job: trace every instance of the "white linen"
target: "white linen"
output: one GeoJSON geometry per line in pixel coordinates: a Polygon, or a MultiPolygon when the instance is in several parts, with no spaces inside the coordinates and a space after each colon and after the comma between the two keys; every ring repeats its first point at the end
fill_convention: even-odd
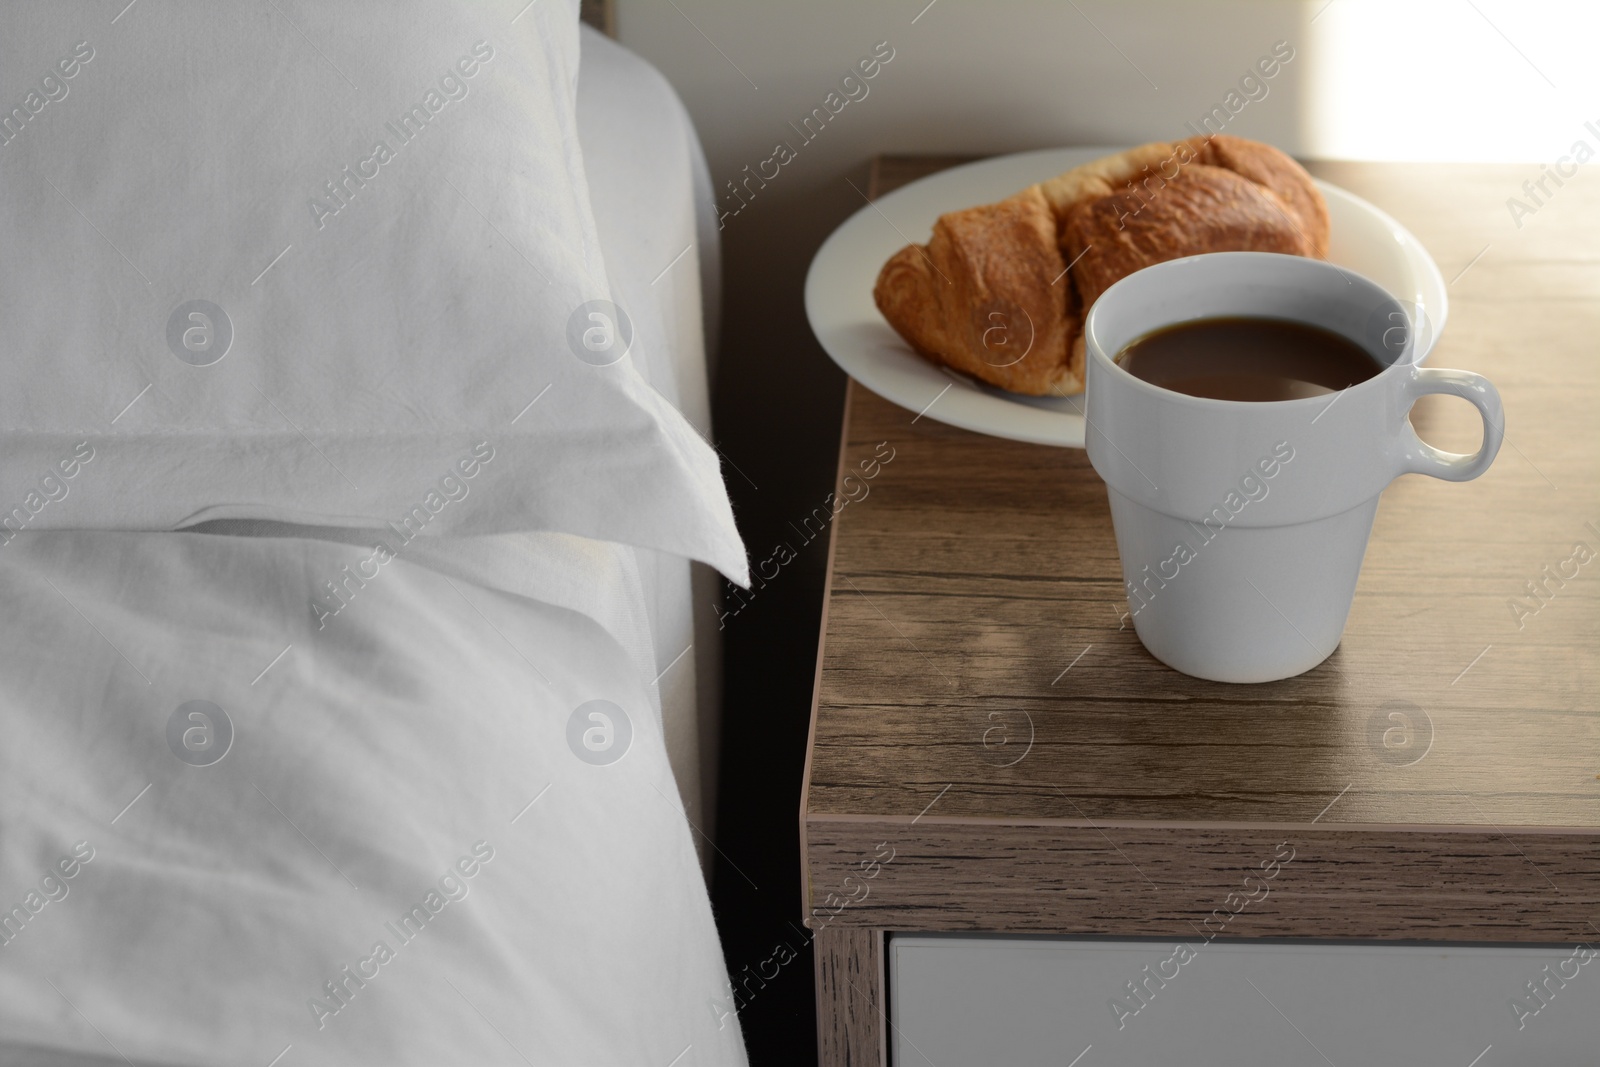
{"type": "Polygon", "coordinates": [[[321,618],[309,605],[369,554],[364,547],[299,537],[93,531],[24,533],[0,550],[0,600],[7,608],[0,645],[0,903],[10,909],[81,840],[92,850],[61,899],[42,903],[0,947],[0,1027],[13,1062],[52,1062],[26,1045],[83,1057],[215,1067],[312,1064],[743,1064],[737,1018],[709,1010],[725,1001],[726,979],[711,916],[650,704],[650,679],[596,615],[625,632],[641,612],[618,548],[549,534],[416,543],[357,586],[337,615],[321,618]],[[212,701],[230,717],[236,736],[220,762],[193,767],[169,748],[168,719],[189,700],[212,701]],[[572,711],[594,698],[616,702],[634,728],[622,759],[601,767],[581,760],[568,742],[572,711]],[[494,856],[444,886],[435,914],[408,940],[389,928],[474,847],[494,856]],[[566,601],[561,607],[480,583],[490,573],[506,587],[566,601]],[[347,1004],[331,998],[328,981],[346,982],[347,1004]],[[395,958],[365,964],[382,940],[395,958]]]}
{"type": "Polygon", "coordinates": [[[0,512],[8,529],[159,529],[228,517],[369,528],[413,516],[428,536],[550,529],[701,558],[741,581],[748,573],[714,453],[623,357],[606,367],[582,344],[590,301],[611,300],[575,131],[576,1],[282,0],[267,5],[146,0],[115,13],[90,0],[8,5],[0,19],[0,70],[11,72],[16,101],[0,101],[0,175],[0,310],[8,349],[0,368],[0,512]],[[485,441],[497,462],[463,500],[441,485],[485,441]],[[58,464],[80,458],[70,481],[58,464]]]}
{"type": "MultiPolygon", "coordinates": [[[[668,82],[647,62],[586,25],[580,29],[582,63],[578,84],[577,117],[597,231],[615,300],[632,316],[640,340],[637,364],[641,376],[683,413],[701,435],[711,440],[708,354],[719,305],[720,281],[714,197],[700,144],[686,111],[668,82]]],[[[651,629],[667,751],[708,873],[714,824],[720,708],[720,637],[713,614],[718,577],[701,565],[664,552],[642,550],[637,554],[651,629]]]]}
{"type": "MultiPolygon", "coordinates": [[[[698,432],[710,437],[707,341],[719,290],[714,198],[697,136],[673,89],[650,64],[585,25],[579,29],[582,56],[576,112],[599,240],[614,292],[633,317],[645,343],[637,347],[638,370],[648,384],[681,410],[698,432]],[[689,249],[666,275],[657,264],[670,261],[689,249]]],[[[703,565],[654,549],[614,554],[589,543],[588,549],[602,551],[607,574],[636,565],[646,618],[610,618],[607,630],[620,637],[654,679],[667,752],[704,866],[709,876],[714,816],[720,698],[720,634],[713,620],[717,575],[703,565]]],[[[303,536],[363,545],[384,534],[378,530],[315,528],[263,521],[221,520],[190,527],[202,531],[247,536],[303,536]]],[[[533,598],[573,607],[568,595],[582,593],[578,604],[618,606],[636,603],[618,590],[560,590],[548,587],[512,590],[533,598]]],[[[468,559],[465,539],[450,539],[447,544],[417,541],[411,553],[433,550],[426,564],[459,577],[468,559]]],[[[478,567],[468,577],[492,585],[497,576],[478,567]]],[[[556,568],[555,573],[586,573],[582,567],[556,568]]]]}

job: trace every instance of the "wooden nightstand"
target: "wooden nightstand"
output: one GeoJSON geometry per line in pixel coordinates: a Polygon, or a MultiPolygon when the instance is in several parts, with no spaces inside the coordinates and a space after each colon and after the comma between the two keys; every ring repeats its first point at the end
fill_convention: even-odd
{"type": "MultiPolygon", "coordinates": [[[[1572,180],[1519,231],[1504,206],[1532,170],[1513,166],[1326,164],[1311,169],[1399,217],[1430,249],[1451,281],[1451,319],[1430,364],[1479,370],[1502,390],[1510,432],[1495,468],[1469,486],[1406,477],[1385,492],[1344,641],[1328,662],[1302,677],[1256,687],[1207,683],[1168,670],[1145,652],[1130,626],[1104,488],[1081,451],[1020,444],[957,430],[849,384],[837,496],[852,499],[835,518],[801,817],[807,924],[815,933],[821,1064],[886,1065],[892,1027],[885,984],[886,937],[919,931],[1138,938],[1315,939],[1563,944],[1600,939],[1600,558],[1582,561],[1575,544],[1600,554],[1600,472],[1593,421],[1600,410],[1600,261],[1600,179],[1572,180]],[[1243,910],[1224,903],[1287,842],[1295,856],[1243,910]]],[[[1456,451],[1475,448],[1477,416],[1467,405],[1428,398],[1412,416],[1424,438],[1456,451]]],[[[872,196],[958,160],[897,159],[874,164],[872,196]]],[[[1585,970],[1591,1007],[1600,976],[1585,970]]]]}

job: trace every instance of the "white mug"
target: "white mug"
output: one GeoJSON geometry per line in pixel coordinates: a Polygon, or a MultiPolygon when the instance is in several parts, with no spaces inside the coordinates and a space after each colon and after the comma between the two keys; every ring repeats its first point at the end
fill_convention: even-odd
{"type": "Polygon", "coordinates": [[[1492,464],[1503,438],[1503,414],[1498,392],[1486,378],[1464,371],[1420,367],[1404,307],[1373,282],[1324,261],[1266,253],[1204,254],[1154,265],[1122,279],[1097,299],[1085,323],[1087,455],[1106,484],[1133,624],[1142,643],[1157,659],[1186,674],[1223,682],[1263,682],[1301,674],[1327,659],[1341,639],[1381,491],[1400,474],[1419,473],[1454,481],[1475,479],[1492,464]],[[1154,330],[1183,322],[1225,316],[1268,317],[1321,326],[1355,342],[1386,366],[1374,377],[1332,394],[1285,401],[1249,402],[1193,397],[1140,380],[1114,361],[1123,348],[1154,330]],[[1446,393],[1472,401],[1483,418],[1483,444],[1472,456],[1444,452],[1419,440],[1407,418],[1414,401],[1428,393],[1446,393]]]}

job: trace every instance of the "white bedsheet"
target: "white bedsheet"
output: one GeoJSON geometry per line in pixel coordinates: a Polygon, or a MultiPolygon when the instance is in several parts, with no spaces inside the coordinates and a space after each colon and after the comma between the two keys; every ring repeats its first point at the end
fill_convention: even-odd
{"type": "MultiPolygon", "coordinates": [[[[715,199],[703,153],[687,112],[667,81],[645,61],[587,26],[581,27],[577,117],[591,202],[614,299],[628,312],[642,341],[636,366],[643,377],[674,406],[710,441],[709,352],[714,352],[720,285],[715,199]]],[[[720,640],[713,609],[719,578],[710,568],[663,552],[640,550],[637,557],[649,619],[667,749],[704,861],[713,834],[720,698],[720,640]]]]}
{"type": "Polygon", "coordinates": [[[512,535],[407,547],[319,625],[310,603],[371,553],[368,547],[300,537],[62,531],[22,534],[0,550],[0,723],[0,907],[27,911],[0,949],[0,1064],[152,1063],[214,1067],[317,1064],[743,1064],[737,1018],[712,1009],[725,1002],[726,978],[699,870],[657,727],[638,621],[644,606],[622,550],[560,535],[512,535]],[[235,736],[220,762],[191,766],[169,740],[169,721],[187,701],[209,701],[226,712],[235,736]],[[573,709],[596,698],[615,702],[633,728],[627,754],[606,766],[584,761],[569,737],[573,709]],[[494,857],[443,888],[436,911],[409,940],[391,927],[474,848],[494,857]],[[93,851],[57,900],[27,896],[80,841],[93,851]],[[344,982],[346,1004],[331,996],[326,982],[344,982]],[[394,958],[375,960],[380,940],[394,958]]]}

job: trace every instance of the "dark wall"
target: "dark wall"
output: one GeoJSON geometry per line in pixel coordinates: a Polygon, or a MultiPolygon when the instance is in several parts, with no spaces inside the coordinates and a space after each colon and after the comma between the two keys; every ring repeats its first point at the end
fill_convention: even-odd
{"type": "MultiPolygon", "coordinates": [[[[803,916],[798,810],[815,667],[828,545],[826,534],[805,542],[794,527],[832,492],[840,433],[845,377],[813,340],[802,306],[803,274],[816,247],[861,201],[841,179],[836,193],[816,192],[800,211],[762,212],[759,200],[727,222],[724,232],[724,317],[721,367],[712,405],[717,437],[737,518],[753,561],[768,559],[779,541],[792,546],[797,556],[761,587],[724,598],[724,706],[713,901],[753,1065],[815,1063],[813,971],[803,916]]],[[[865,189],[865,167],[850,178],[865,189]]]]}

